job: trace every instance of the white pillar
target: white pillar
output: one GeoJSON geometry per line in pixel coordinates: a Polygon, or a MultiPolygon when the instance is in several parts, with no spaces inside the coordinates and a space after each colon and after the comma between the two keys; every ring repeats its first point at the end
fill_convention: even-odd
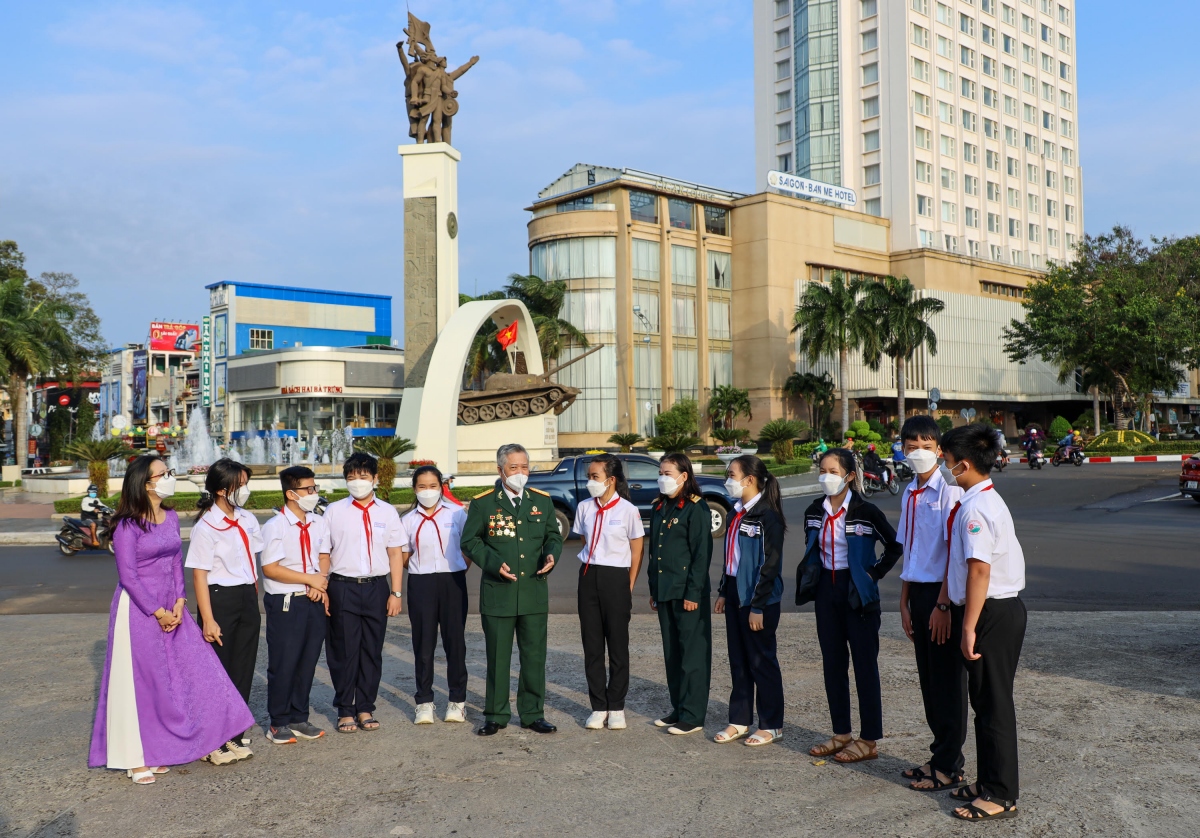
{"type": "Polygon", "coordinates": [[[403,160],[403,198],[436,198],[436,250],[437,316],[435,333],[440,333],[458,306],[459,289],[457,195],[457,165],[462,156],[458,151],[446,143],[399,145],[398,152],[403,160]]]}

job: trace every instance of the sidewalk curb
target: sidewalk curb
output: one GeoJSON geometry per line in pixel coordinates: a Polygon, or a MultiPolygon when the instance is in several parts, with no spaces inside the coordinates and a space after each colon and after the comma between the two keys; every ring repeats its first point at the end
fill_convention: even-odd
{"type": "Polygon", "coordinates": [[[783,488],[780,493],[782,498],[789,498],[798,497],[816,494],[820,494],[822,491],[819,484],[813,484],[783,488]]]}
{"type": "MultiPolygon", "coordinates": [[[[11,546],[57,546],[58,543],[56,539],[58,531],[44,532],[0,532],[0,547],[11,546]]],[[[190,540],[191,527],[181,529],[181,538],[185,541],[190,540]]]]}
{"type": "MultiPolygon", "coordinates": [[[[1119,463],[1153,463],[1158,462],[1179,463],[1193,456],[1193,454],[1172,454],[1168,455],[1132,455],[1110,456],[1084,456],[1084,463],[1110,464],[1119,463]]],[[[1017,461],[1021,463],[1028,463],[1028,457],[1022,457],[1017,461]]],[[[1049,459],[1047,456],[1047,464],[1049,459]]]]}

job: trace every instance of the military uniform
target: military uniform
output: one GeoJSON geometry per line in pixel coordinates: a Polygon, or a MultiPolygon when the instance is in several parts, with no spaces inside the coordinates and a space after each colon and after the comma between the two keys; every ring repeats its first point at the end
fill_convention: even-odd
{"type": "Polygon", "coordinates": [[[515,632],[521,663],[517,694],[517,711],[523,726],[544,718],[548,599],[547,574],[537,574],[548,554],[557,561],[563,544],[550,496],[538,489],[526,488],[515,506],[498,481],[494,488],[474,497],[470,505],[461,540],[462,551],[482,569],[479,606],[486,645],[487,671],[484,719],[504,726],[511,718],[509,702],[512,645],[515,632]],[[500,575],[501,566],[506,563],[517,581],[509,581],[500,575]]]}
{"type": "Polygon", "coordinates": [[[651,595],[656,603],[662,634],[666,675],[672,708],[668,721],[703,725],[707,710],[711,672],[712,638],[709,572],[713,547],[710,512],[706,502],[698,495],[658,501],[652,511],[649,534],[648,579],[651,595]],[[695,611],[686,611],[683,606],[685,600],[699,604],[695,611]]]}

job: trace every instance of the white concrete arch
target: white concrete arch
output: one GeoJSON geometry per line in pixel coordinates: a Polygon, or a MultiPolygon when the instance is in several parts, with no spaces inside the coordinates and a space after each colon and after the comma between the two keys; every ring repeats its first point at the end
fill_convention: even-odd
{"type": "MultiPolygon", "coordinates": [[[[533,320],[524,304],[513,299],[470,301],[457,309],[437,338],[423,387],[405,388],[397,425],[397,435],[411,440],[417,445],[412,459],[433,459],[444,473],[454,473],[458,468],[458,439],[457,408],[464,369],[476,333],[489,318],[501,329],[516,321],[518,325],[517,349],[524,353],[529,374],[539,375],[545,372],[533,320]]],[[[503,433],[508,422],[495,422],[497,432],[503,433]]],[[[498,441],[497,447],[504,442],[521,441],[516,439],[498,441]]]]}

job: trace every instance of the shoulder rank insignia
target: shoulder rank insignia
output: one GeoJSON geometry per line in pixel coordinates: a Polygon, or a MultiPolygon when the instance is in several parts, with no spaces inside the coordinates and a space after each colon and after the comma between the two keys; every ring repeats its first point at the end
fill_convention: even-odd
{"type": "Polygon", "coordinates": [[[690,500],[694,503],[698,502],[702,499],[700,495],[691,495],[690,500]]]}
{"type": "Polygon", "coordinates": [[[491,489],[489,489],[474,496],[473,495],[473,499],[478,499],[483,498],[491,494],[495,491],[494,487],[491,489]]]}
{"type": "Polygon", "coordinates": [[[529,486],[529,491],[549,498],[549,494],[545,491],[535,488],[529,486]]]}

